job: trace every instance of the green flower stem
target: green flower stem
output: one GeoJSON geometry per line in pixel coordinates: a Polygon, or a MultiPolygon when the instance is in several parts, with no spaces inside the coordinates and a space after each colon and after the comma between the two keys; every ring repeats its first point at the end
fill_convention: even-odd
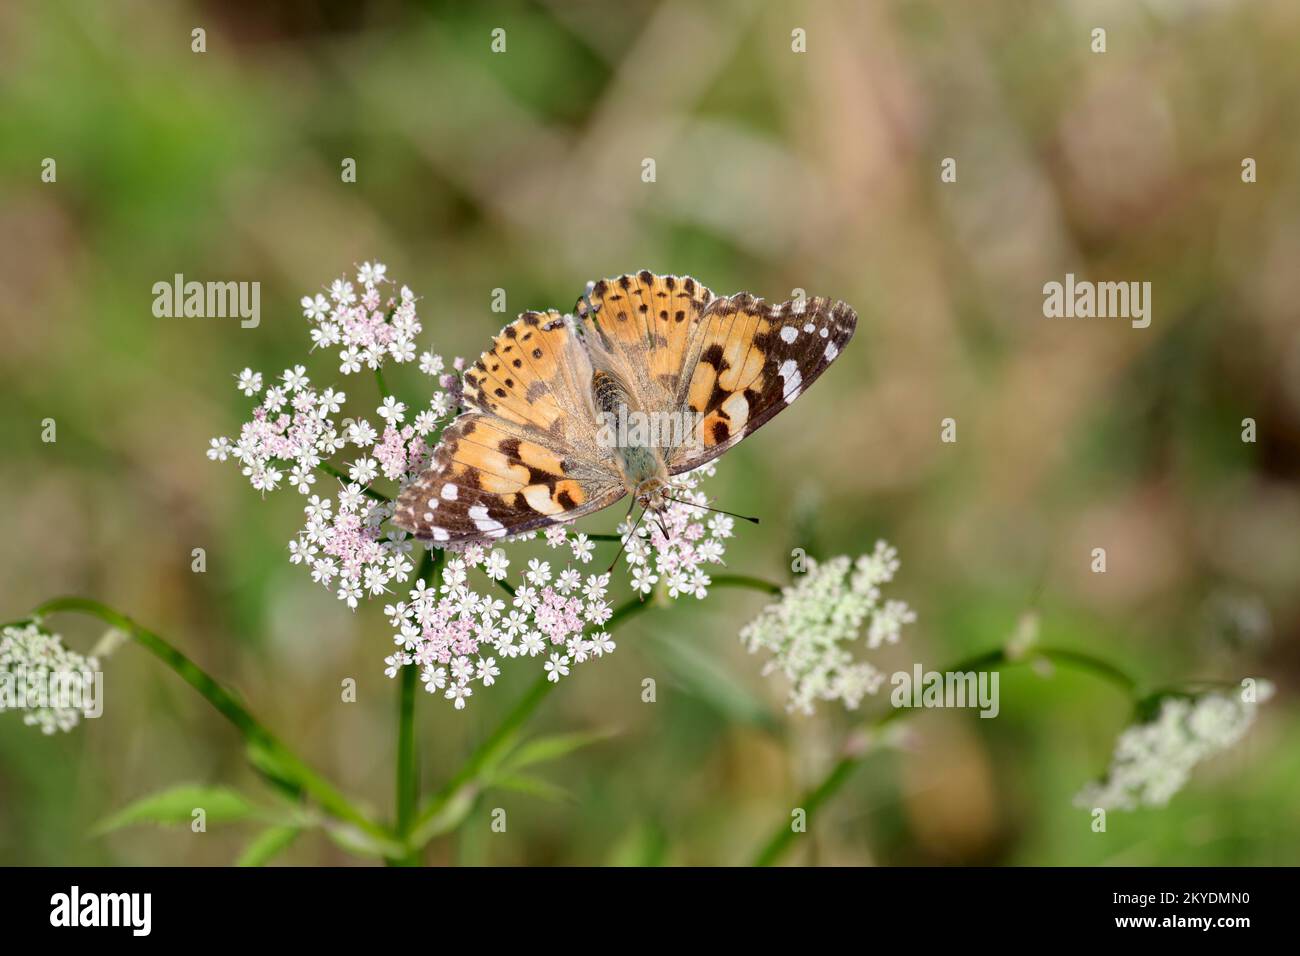
{"type": "Polygon", "coordinates": [[[388,398],[392,397],[392,393],[387,384],[384,376],[380,367],[376,367],[374,371],[376,383],[382,398],[388,398]]]}
{"type": "Polygon", "coordinates": [[[724,574],[712,577],[710,587],[735,587],[746,588],[763,591],[770,594],[779,595],[783,590],[782,586],[753,576],[724,574]]]}
{"type": "Polygon", "coordinates": [[[224,687],[186,656],[158,635],[139,625],[126,616],[97,601],[76,597],[62,597],[45,602],[32,613],[38,618],[61,612],[83,613],[99,619],[123,632],[152,653],[194,688],[237,728],[248,744],[256,746],[274,761],[276,768],[316,800],[321,807],[336,818],[351,824],[380,841],[391,842],[391,835],[359,810],[337,789],[308,766],[261,723],[224,687]]]}
{"type": "MultiPolygon", "coordinates": [[[[1079,651],[1062,648],[1033,647],[1023,656],[1011,657],[1002,649],[985,652],[946,668],[943,672],[962,672],[986,669],[996,669],[1045,659],[1059,665],[1085,671],[1114,684],[1128,696],[1137,699],[1139,683],[1129,674],[1108,662],[1079,651]]],[[[856,744],[834,764],[820,782],[803,796],[798,806],[804,810],[807,818],[812,818],[817,810],[844,785],[873,748],[856,744]]],[[[753,866],[769,866],[777,862],[789,848],[796,835],[789,823],[783,821],[772,833],[769,839],[753,860],[753,866]]],[[[880,729],[911,711],[901,708],[891,708],[866,726],[867,731],[880,729]]]]}
{"type": "MultiPolygon", "coordinates": [[[[395,795],[395,834],[399,841],[406,842],[414,823],[419,796],[418,754],[416,748],[414,717],[419,671],[416,664],[408,664],[401,669],[398,705],[398,752],[395,795]]],[[[436,549],[424,553],[418,574],[432,588],[438,587],[446,552],[436,549]]],[[[405,865],[418,864],[418,854],[412,851],[389,863],[405,865]]]]}
{"type": "Polygon", "coordinates": [[[409,837],[410,844],[418,849],[445,829],[440,824],[444,813],[450,808],[472,799],[477,790],[479,778],[491,762],[498,758],[513,741],[518,730],[532,715],[557,685],[543,676],[539,677],[494,730],[471,754],[452,777],[433,795],[421,812],[409,837]]]}

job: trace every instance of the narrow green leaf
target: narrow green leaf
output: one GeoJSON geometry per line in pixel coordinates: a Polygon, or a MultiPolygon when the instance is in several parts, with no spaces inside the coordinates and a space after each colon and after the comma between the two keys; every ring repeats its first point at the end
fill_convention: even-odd
{"type": "Polygon", "coordinates": [[[762,701],[743,687],[732,673],[713,657],[692,644],[662,635],[657,635],[650,646],[668,667],[671,677],[689,693],[725,717],[750,724],[773,734],[780,733],[780,722],[762,701]]]}
{"type": "Polygon", "coordinates": [[[173,787],[137,800],[97,824],[92,831],[95,835],[102,835],[129,826],[144,823],[187,825],[193,821],[196,808],[204,811],[207,824],[222,824],[252,818],[264,813],[238,792],[225,787],[212,787],[188,784],[173,787]]]}
{"type": "Polygon", "coordinates": [[[264,830],[251,842],[238,859],[237,865],[243,867],[262,867],[289,847],[302,831],[296,826],[272,826],[264,830]]]}
{"type": "Polygon", "coordinates": [[[526,774],[511,774],[496,778],[490,786],[524,793],[554,802],[573,802],[573,797],[569,791],[544,779],[526,774]]]}
{"type": "Polygon", "coordinates": [[[432,815],[422,819],[409,838],[413,846],[421,846],[436,837],[452,831],[460,825],[473,807],[479,788],[472,785],[467,785],[460,788],[447,798],[446,802],[432,815]]]}
{"type": "Polygon", "coordinates": [[[615,735],[617,731],[610,729],[600,731],[550,735],[535,738],[522,744],[501,763],[501,770],[504,774],[538,764],[558,759],[577,750],[615,735]]]}

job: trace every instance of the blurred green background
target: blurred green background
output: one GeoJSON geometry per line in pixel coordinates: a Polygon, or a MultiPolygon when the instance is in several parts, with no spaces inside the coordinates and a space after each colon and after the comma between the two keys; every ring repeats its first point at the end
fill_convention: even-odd
{"type": "MultiPolygon", "coordinates": [[[[899,547],[904,566],[892,590],[920,614],[888,661],[936,667],[1006,640],[1031,605],[1040,611],[1042,640],[1091,650],[1156,683],[1266,675],[1280,688],[1241,747],[1202,769],[1166,810],[1111,814],[1108,834],[1094,834],[1070,796],[1104,767],[1128,706],[1114,689],[1080,674],[1005,673],[1000,719],[938,711],[916,716],[909,750],[872,757],[816,819],[791,863],[1276,864],[1300,860],[1300,715],[1292,695],[1300,665],[1300,128],[1300,7],[1290,1],[904,2],[175,3],[22,1],[0,5],[0,493],[6,503],[0,565],[5,620],[61,592],[98,597],[157,630],[245,696],[256,714],[347,790],[381,809],[391,804],[395,686],[381,671],[391,641],[380,603],[352,613],[285,559],[301,501],[288,490],[261,500],[234,468],[205,460],[208,437],[235,434],[249,407],[230,376],[247,365],[274,375],[307,352],[298,297],[373,258],[423,297],[420,347],[474,357],[507,318],[489,311],[493,288],[506,289],[510,310],[570,306],[588,280],[640,269],[691,274],[715,290],[787,299],[795,287],[848,300],[860,313],[858,336],[835,368],[790,411],[725,457],[709,490],[724,507],[764,517],[730,546],[729,570],[787,580],[790,548],[857,555],[883,535],[899,547]],[[1042,285],[1065,276],[1153,282],[1153,324],[1042,318],[1042,285]],[[260,280],[262,323],[153,317],[151,285],[180,273],[193,280],[260,280]],[[958,443],[940,443],[940,419],[958,419],[958,443]],[[1090,573],[1090,550],[1108,549],[1108,573],[1090,573]],[[357,679],[359,702],[340,703],[339,681],[357,679]],[[958,159],[958,182],[940,183],[942,158],[958,159]],[[1091,29],[1107,28],[1108,53],[1091,53],[1091,29]],[[207,549],[208,573],[190,573],[193,547],[207,549]],[[57,419],[58,443],[40,442],[42,419],[57,419]],[[1258,183],[1241,182],[1242,158],[1258,161],[1258,183]],[[207,53],[190,52],[192,28],[207,30],[207,53]],[[357,160],[357,183],[340,182],[342,158],[357,160]],[[1240,441],[1244,417],[1258,421],[1258,443],[1240,441]],[[43,158],[57,159],[57,183],[40,181],[43,158]],[[488,48],[495,27],[508,31],[505,55],[488,48]],[[806,29],[807,54],[791,52],[792,29],[806,29]],[[657,182],[641,182],[643,158],[656,159],[657,182]]],[[[575,795],[567,805],[511,793],[487,795],[460,835],[432,844],[432,863],[743,862],[831,761],[854,720],[835,703],[798,718],[735,637],[764,601],[752,592],[720,591],[708,599],[641,615],[616,634],[618,652],[581,668],[544,706],[538,730],[617,729],[618,735],[547,769],[575,795]],[[491,807],[509,810],[509,834],[488,831],[491,807]],[[658,703],[640,702],[643,677],[659,679],[658,703]]],[[[252,832],[248,828],[88,834],[93,822],[138,796],[181,780],[259,788],[234,731],[170,672],[129,646],[107,664],[105,716],[52,739],[0,717],[0,864],[226,864],[252,832]]],[[[444,780],[535,675],[517,662],[463,713],[421,696],[418,734],[426,790],[444,780]]],[[[283,858],[298,864],[353,862],[326,841],[307,836],[283,858]]],[[[53,624],[84,652],[103,629],[63,617],[53,624]]],[[[308,369],[322,386],[336,378],[333,356],[313,355],[308,369]]],[[[418,374],[389,379],[423,402],[418,374]]],[[[581,526],[608,532],[612,511],[581,526]]]]}

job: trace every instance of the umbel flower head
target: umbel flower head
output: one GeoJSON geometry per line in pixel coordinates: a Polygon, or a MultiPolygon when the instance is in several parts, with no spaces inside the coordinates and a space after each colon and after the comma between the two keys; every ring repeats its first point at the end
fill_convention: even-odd
{"type": "Polygon", "coordinates": [[[1254,694],[1209,692],[1193,697],[1179,696],[1165,697],[1153,719],[1127,728],[1118,738],[1105,779],[1089,784],[1074,799],[1076,807],[1132,810],[1142,806],[1163,807],[1183,787],[1197,764],[1233,747],[1245,735],[1255,718],[1258,704],[1272,695],[1272,685],[1266,681],[1252,682],[1254,694]]]}
{"type": "MultiPolygon", "coordinates": [[[[593,561],[595,541],[556,525],[544,533],[550,549],[566,548],[572,559],[562,565],[536,557],[520,570],[514,587],[506,583],[511,562],[504,549],[470,548],[450,554],[437,586],[410,578],[428,546],[389,524],[395,496],[424,469],[443,426],[460,410],[462,359],[454,359],[448,372],[442,356],[426,350],[417,357],[420,370],[438,381],[427,406],[409,405],[362,379],[347,391],[369,393],[375,420],[345,409],[349,393],[313,384],[304,365],[295,365],[268,381],[250,367],[235,376],[237,390],[258,402],[236,438],[214,437],[206,454],[213,461],[235,460],[254,489],[264,494],[289,486],[304,497],[304,524],[289,543],[289,559],[354,610],[365,598],[407,598],[386,605],[398,649],[384,660],[389,677],[411,663],[420,667],[425,688],[463,708],[475,689],[493,685],[504,660],[540,656],[547,677],[556,682],[576,665],[615,649],[603,626],[614,613],[607,597],[611,577],[578,570],[593,561]],[[476,591],[472,578],[479,578],[487,593],[476,591]]],[[[352,282],[340,277],[325,292],[301,299],[313,348],[338,348],[339,372],[346,376],[396,363],[417,362],[415,338],[423,331],[414,294],[404,285],[393,295],[384,264],[364,263],[352,282]]],[[[645,596],[657,587],[670,598],[706,596],[711,582],[709,567],[722,563],[733,520],[676,502],[654,522],[619,525],[632,589],[645,596]]],[[[671,479],[674,497],[700,505],[709,504],[698,483],[715,472],[711,465],[671,479]]],[[[530,532],[502,542],[538,537],[530,532]]]]}
{"type": "MultiPolygon", "coordinates": [[[[470,586],[469,573],[477,568],[489,581],[505,582],[511,562],[504,549],[473,546],[449,557],[438,589],[417,580],[408,601],[386,606],[398,650],[386,659],[388,677],[395,677],[402,665],[417,664],[427,692],[440,693],[460,710],[477,687],[492,686],[503,661],[519,657],[541,657],[547,678],[555,683],[570,674],[572,667],[613,651],[616,645],[604,628],[614,612],[607,598],[611,574],[583,573],[570,562],[553,570],[550,560],[531,558],[511,593],[479,593],[470,586]]],[[[664,528],[654,528],[652,540],[624,524],[619,527],[635,589],[647,591],[663,576],[663,589],[670,598],[705,597],[710,580],[704,566],[721,562],[730,526],[704,520],[708,513],[679,504],[663,514],[664,528]]],[[[595,546],[586,535],[555,526],[545,531],[545,542],[551,549],[568,548],[576,562],[590,563],[595,546]]],[[[674,477],[675,496],[701,503],[707,499],[695,488],[709,468],[674,477]]]]}
{"type": "Polygon", "coordinates": [[[95,701],[95,674],[100,669],[96,657],[86,657],[66,648],[59,635],[47,633],[33,623],[22,626],[5,626],[0,634],[0,713],[9,710],[21,710],[25,725],[38,727],[46,734],[73,729],[95,701]]]}
{"type": "Polygon", "coordinates": [[[764,649],[772,655],[762,673],[780,672],[792,683],[786,708],[811,714],[815,700],[840,700],[848,709],[856,709],[864,695],[876,693],[885,675],[868,662],[855,659],[849,646],[860,640],[865,624],[867,649],[898,641],[902,625],[915,621],[915,614],[904,601],[881,599],[880,585],[890,582],[900,566],[895,549],[879,540],[871,554],[852,559],[844,555],[819,563],[807,558],[807,569],[795,584],[783,589],[780,601],[765,608],[760,615],[741,630],[739,637],[751,653],[764,649]]]}

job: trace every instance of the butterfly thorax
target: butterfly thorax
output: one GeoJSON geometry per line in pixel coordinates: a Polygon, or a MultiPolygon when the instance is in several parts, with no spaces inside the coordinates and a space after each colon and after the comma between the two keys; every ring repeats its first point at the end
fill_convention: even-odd
{"type": "Polygon", "coordinates": [[[644,505],[656,511],[663,509],[662,489],[667,486],[668,471],[659,447],[637,438],[637,431],[617,427],[617,423],[625,423],[643,410],[638,407],[631,392],[617,376],[609,372],[598,369],[593,374],[591,387],[593,403],[600,419],[610,425],[601,432],[610,439],[610,450],[617,461],[628,491],[644,505]]]}

